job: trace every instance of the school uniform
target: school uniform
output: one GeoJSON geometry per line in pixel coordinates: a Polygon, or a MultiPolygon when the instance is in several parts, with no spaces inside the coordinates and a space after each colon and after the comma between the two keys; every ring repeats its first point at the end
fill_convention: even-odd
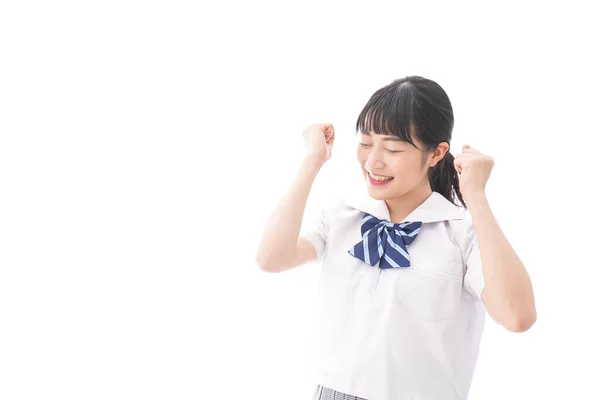
{"type": "Polygon", "coordinates": [[[322,263],[319,285],[318,313],[316,335],[316,399],[338,398],[352,398],[372,400],[463,400],[467,398],[475,366],[485,319],[485,310],[481,301],[481,292],[484,286],[480,253],[468,211],[459,208],[435,191],[400,224],[391,224],[388,208],[384,201],[371,198],[365,191],[357,196],[346,196],[323,210],[315,221],[303,226],[301,233],[316,249],[318,262],[322,263]],[[394,259],[382,254],[382,241],[388,244],[386,254],[394,249],[399,252],[394,259]],[[395,242],[401,234],[408,246],[393,244],[390,238],[395,235],[395,242]],[[408,257],[397,257],[406,250],[408,257]]]}

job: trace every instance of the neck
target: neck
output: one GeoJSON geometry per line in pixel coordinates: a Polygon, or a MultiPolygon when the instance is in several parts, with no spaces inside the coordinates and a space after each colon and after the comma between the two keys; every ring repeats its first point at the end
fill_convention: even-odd
{"type": "Polygon", "coordinates": [[[433,192],[428,181],[425,185],[420,185],[409,192],[405,193],[404,195],[387,200],[385,200],[390,216],[390,222],[395,223],[402,222],[405,218],[425,201],[433,192]]]}

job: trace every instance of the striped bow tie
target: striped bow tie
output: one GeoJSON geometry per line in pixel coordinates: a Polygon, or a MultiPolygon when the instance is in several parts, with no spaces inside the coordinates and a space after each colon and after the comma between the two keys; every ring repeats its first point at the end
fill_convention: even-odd
{"type": "Polygon", "coordinates": [[[366,212],[362,220],[361,230],[362,240],[348,251],[351,255],[374,267],[380,260],[379,269],[410,267],[410,259],[406,246],[410,245],[416,238],[422,225],[422,222],[407,222],[395,224],[384,220],[380,220],[371,215],[366,212]]]}

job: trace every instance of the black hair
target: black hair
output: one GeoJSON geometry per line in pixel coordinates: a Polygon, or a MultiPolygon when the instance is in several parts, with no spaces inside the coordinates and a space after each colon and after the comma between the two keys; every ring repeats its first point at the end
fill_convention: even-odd
{"type": "MultiPolygon", "coordinates": [[[[356,132],[373,132],[377,134],[393,135],[405,141],[418,148],[414,142],[411,133],[411,126],[416,138],[425,145],[424,163],[428,152],[436,149],[440,142],[446,142],[450,144],[454,122],[453,110],[449,98],[440,85],[433,81],[419,76],[409,76],[395,80],[388,85],[377,90],[371,97],[361,112],[356,123],[356,132]]],[[[443,158],[435,166],[430,168],[428,174],[432,190],[441,194],[455,205],[467,208],[460,191],[458,174],[454,166],[454,156],[448,151],[443,158]],[[462,204],[457,204],[455,198],[462,204]]]]}

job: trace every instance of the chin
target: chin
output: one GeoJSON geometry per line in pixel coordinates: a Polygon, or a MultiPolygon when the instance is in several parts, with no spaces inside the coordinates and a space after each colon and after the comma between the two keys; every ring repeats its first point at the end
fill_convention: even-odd
{"type": "Polygon", "coordinates": [[[379,188],[372,186],[367,180],[366,184],[367,186],[367,190],[370,196],[371,197],[378,200],[384,200],[390,198],[390,190],[387,188],[379,188]]]}
{"type": "Polygon", "coordinates": [[[377,200],[388,200],[400,197],[407,193],[406,189],[401,187],[399,188],[392,186],[384,188],[373,187],[368,181],[366,183],[367,187],[367,191],[370,197],[377,200]]]}
{"type": "Polygon", "coordinates": [[[387,196],[383,196],[380,194],[374,193],[371,191],[369,191],[369,196],[374,199],[377,200],[385,200],[389,197],[387,196]]]}

